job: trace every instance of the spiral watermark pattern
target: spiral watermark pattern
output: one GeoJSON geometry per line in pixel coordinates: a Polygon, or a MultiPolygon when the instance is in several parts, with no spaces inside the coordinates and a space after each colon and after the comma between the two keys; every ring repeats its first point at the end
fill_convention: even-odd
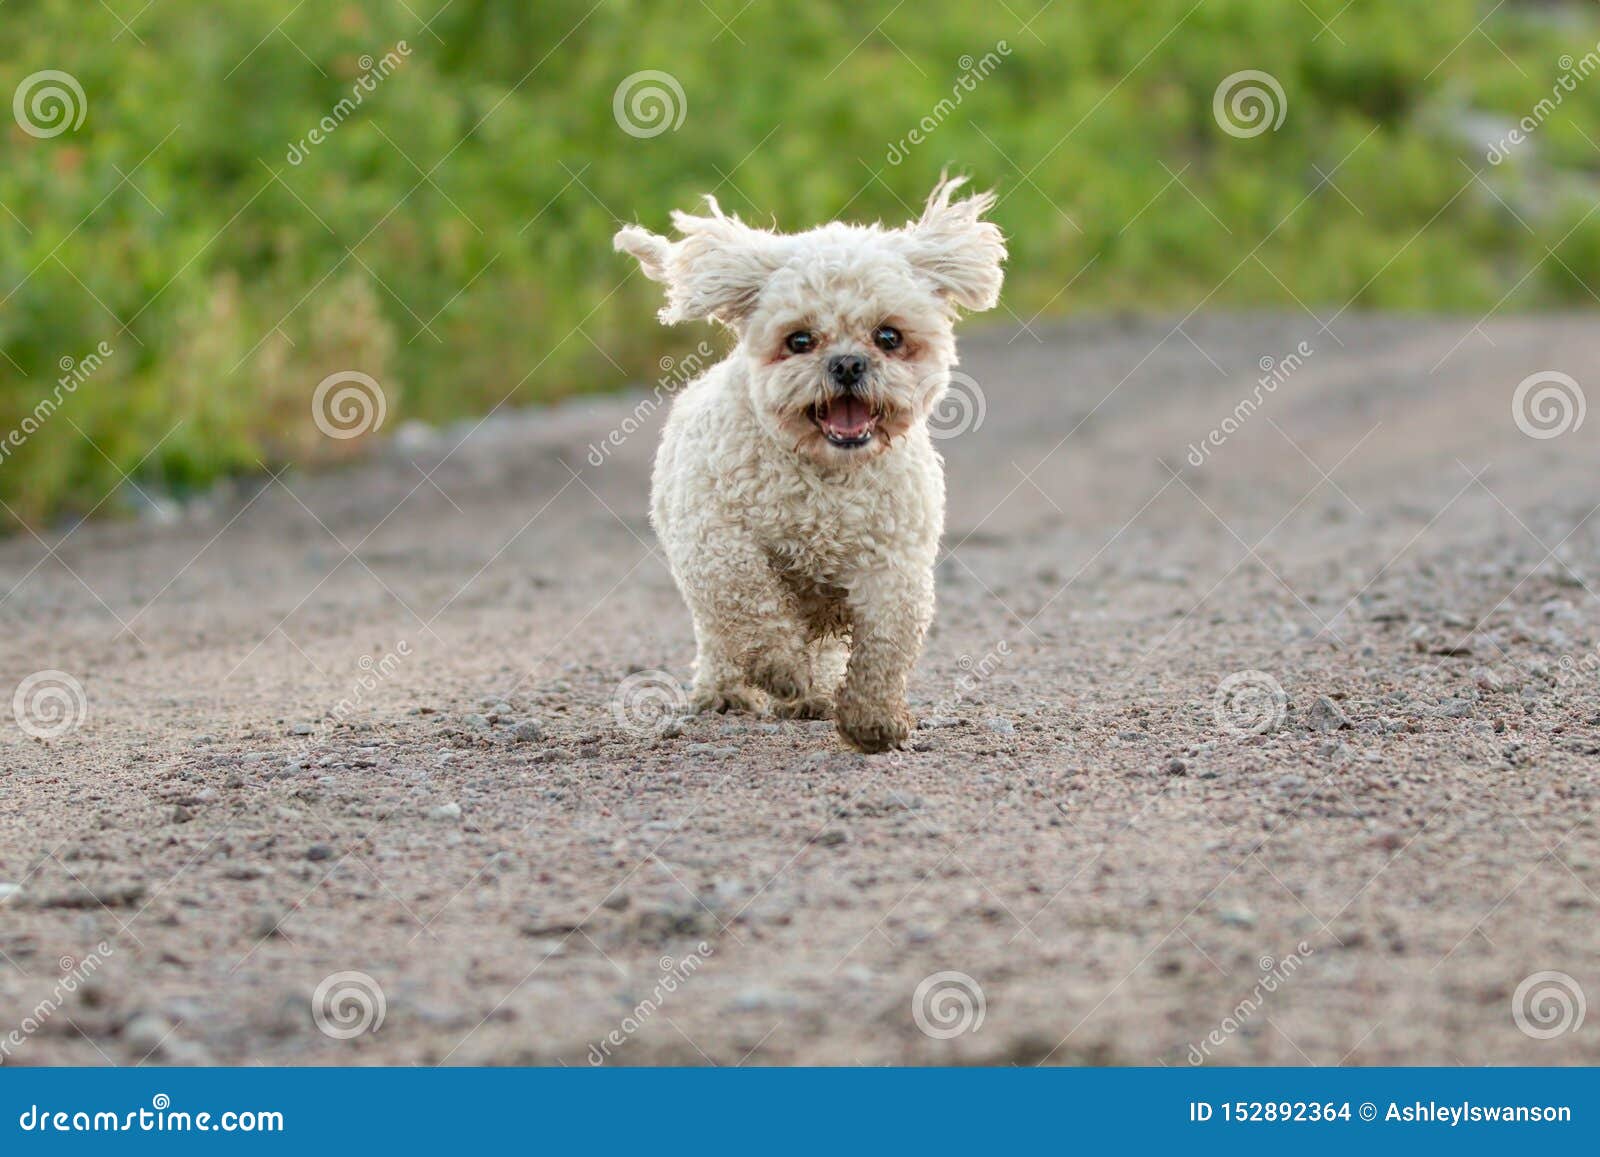
{"type": "Polygon", "coordinates": [[[1530,375],[1518,384],[1512,396],[1512,416],[1519,430],[1529,437],[1541,440],[1551,439],[1580,428],[1586,416],[1586,397],[1579,383],[1570,375],[1549,369],[1530,375]]]}
{"type": "Polygon", "coordinates": [[[22,680],[15,690],[12,703],[13,714],[22,732],[36,739],[51,740],[61,738],[81,725],[88,716],[87,696],[81,683],[69,673],[51,669],[33,673],[22,680]]]}
{"type": "Polygon", "coordinates": [[[14,118],[23,131],[36,138],[47,139],[81,127],[87,115],[87,99],[81,84],[71,74],[58,70],[43,70],[25,77],[15,91],[13,102],[14,118]]]}
{"type": "Polygon", "coordinates": [[[923,979],[915,989],[912,1002],[912,1016],[919,1030],[930,1038],[944,1040],[980,1030],[986,1015],[986,1001],[982,988],[974,978],[960,971],[939,971],[923,979]]]}
{"type": "Polygon", "coordinates": [[[1517,986],[1512,999],[1512,1018],[1518,1029],[1531,1038],[1545,1041],[1581,1029],[1586,1013],[1586,999],[1581,986],[1571,975],[1558,971],[1539,971],[1528,976],[1517,986]]]}
{"type": "Polygon", "coordinates": [[[315,389],[312,401],[312,418],[318,429],[328,437],[341,440],[351,439],[374,431],[381,427],[386,415],[386,397],[380,384],[372,376],[358,371],[348,370],[334,373],[323,379],[315,389]]]}
{"type": "Polygon", "coordinates": [[[613,113],[617,124],[628,135],[642,139],[652,138],[668,131],[675,131],[683,124],[687,114],[687,97],[681,84],[672,74],[659,70],[644,70],[625,77],[613,93],[613,113]]]}
{"type": "Polygon", "coordinates": [[[618,728],[631,735],[643,737],[660,733],[674,720],[689,712],[689,695],[679,681],[665,670],[653,669],[631,674],[621,681],[612,695],[611,709],[618,728]]]}
{"type": "Polygon", "coordinates": [[[965,373],[955,372],[950,374],[948,387],[931,409],[927,421],[930,436],[937,440],[955,437],[981,428],[986,416],[986,398],[977,381],[965,373]]]}
{"type": "Polygon", "coordinates": [[[1222,131],[1239,138],[1252,138],[1269,130],[1276,131],[1282,124],[1287,114],[1287,99],[1281,84],[1274,76],[1261,70],[1249,69],[1230,74],[1220,83],[1214,93],[1213,114],[1222,131]]]}
{"type": "Polygon", "coordinates": [[[386,1015],[386,998],[381,986],[373,977],[361,971],[342,971],[330,974],[318,984],[312,996],[312,1016],[317,1027],[325,1036],[340,1040],[352,1039],[366,1033],[380,1031],[386,1015]]]}
{"type": "Polygon", "coordinates": [[[1270,674],[1256,669],[1231,673],[1219,683],[1214,696],[1214,718],[1223,730],[1238,736],[1259,735],[1272,731],[1282,724],[1286,714],[1287,696],[1278,681],[1270,674]]]}

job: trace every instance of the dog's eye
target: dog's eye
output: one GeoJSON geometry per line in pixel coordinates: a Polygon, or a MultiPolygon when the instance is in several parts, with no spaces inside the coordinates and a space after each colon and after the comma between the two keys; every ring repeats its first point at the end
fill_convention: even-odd
{"type": "Polygon", "coordinates": [[[899,330],[890,325],[884,325],[879,327],[874,331],[873,338],[876,345],[884,351],[892,351],[900,347],[903,342],[903,336],[899,330]]]}
{"type": "Polygon", "coordinates": [[[816,338],[814,334],[808,331],[797,331],[789,335],[785,340],[785,346],[788,351],[795,354],[804,354],[812,351],[816,344],[816,338]]]}

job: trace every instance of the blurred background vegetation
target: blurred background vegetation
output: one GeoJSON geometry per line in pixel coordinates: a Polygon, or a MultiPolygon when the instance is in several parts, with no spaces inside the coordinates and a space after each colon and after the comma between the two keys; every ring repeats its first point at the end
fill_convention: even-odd
{"type": "Polygon", "coordinates": [[[1600,76],[1580,81],[1507,162],[1489,166],[1485,151],[1600,40],[1595,3],[1450,0],[1148,0],[1141,3],[773,0],[646,3],[623,0],[153,0],[9,0],[0,11],[0,96],[45,68],[70,72],[87,96],[82,127],[43,140],[0,122],[0,439],[55,389],[61,365],[107,343],[114,352],[23,445],[0,458],[0,523],[65,521],[92,510],[128,471],[143,486],[182,496],[230,474],[348,454],[356,444],[322,437],[310,419],[310,393],[329,372],[356,368],[380,380],[388,400],[387,432],[408,418],[432,423],[656,378],[656,361],[707,336],[655,325],[659,294],[609,248],[619,218],[665,228],[667,211],[714,190],[727,210],[793,228],[835,216],[902,222],[946,165],[1004,193],[996,216],[1013,240],[1002,324],[1073,311],[1262,307],[1460,311],[1590,306],[1600,258],[1600,76]],[[1282,126],[1247,139],[1223,133],[1212,113],[1218,82],[1244,68],[1271,72],[1288,101],[1282,126]],[[618,84],[642,69],[669,72],[685,95],[682,125],[645,138],[624,133],[612,108],[618,84]],[[410,52],[320,144],[302,144],[364,73],[404,40],[410,52]],[[1001,41],[1008,52],[953,108],[935,109],[1001,41]],[[925,116],[938,121],[921,145],[905,142],[925,116]]]}

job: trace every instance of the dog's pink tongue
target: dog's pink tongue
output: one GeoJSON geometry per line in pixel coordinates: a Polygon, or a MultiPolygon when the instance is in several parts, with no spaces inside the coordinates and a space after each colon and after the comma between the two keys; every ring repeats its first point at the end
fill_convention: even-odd
{"type": "Polygon", "coordinates": [[[858,437],[866,431],[871,421],[871,410],[863,400],[852,396],[833,400],[828,410],[826,422],[831,429],[842,436],[851,438],[858,437]]]}

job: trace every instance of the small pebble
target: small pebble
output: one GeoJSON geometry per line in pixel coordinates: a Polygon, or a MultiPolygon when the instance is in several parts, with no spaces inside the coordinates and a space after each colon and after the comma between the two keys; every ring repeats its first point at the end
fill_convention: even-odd
{"type": "Polygon", "coordinates": [[[542,727],[538,720],[529,719],[516,724],[512,731],[513,738],[517,742],[537,742],[543,738],[542,727]]]}
{"type": "Polygon", "coordinates": [[[739,991],[727,1006],[728,1010],[734,1012],[777,1011],[790,1011],[799,1007],[801,1002],[795,994],[785,991],[761,987],[754,987],[739,991]]]}
{"type": "Polygon", "coordinates": [[[146,1056],[160,1047],[172,1031],[172,1025],[162,1017],[153,1013],[141,1013],[134,1016],[123,1028],[122,1038],[132,1051],[142,1057],[146,1056]]]}
{"type": "Polygon", "coordinates": [[[1253,927],[1256,922],[1256,915],[1249,909],[1241,906],[1222,910],[1217,914],[1222,923],[1233,926],[1248,928],[1253,927]]]}
{"type": "Polygon", "coordinates": [[[1351,721],[1339,706],[1329,696],[1318,696],[1308,713],[1308,724],[1314,730],[1324,732],[1332,732],[1353,727],[1351,721]]]}
{"type": "Polygon", "coordinates": [[[462,815],[462,809],[458,802],[452,801],[432,808],[427,813],[428,819],[439,820],[459,820],[462,815]]]}

